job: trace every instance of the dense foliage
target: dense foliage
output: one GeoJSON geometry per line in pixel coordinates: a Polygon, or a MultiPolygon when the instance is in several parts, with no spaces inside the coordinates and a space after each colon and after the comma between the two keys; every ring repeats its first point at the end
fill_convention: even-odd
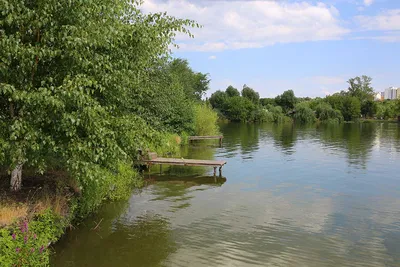
{"type": "MultiPolygon", "coordinates": [[[[143,14],[140,10],[140,1],[110,0],[79,1],[13,1],[0,1],[0,99],[0,165],[7,166],[11,174],[22,172],[22,167],[30,167],[42,172],[46,171],[50,159],[55,159],[84,187],[107,177],[106,173],[118,173],[118,166],[136,158],[137,150],[146,148],[159,149],[164,146],[166,133],[195,133],[195,115],[194,102],[199,101],[208,87],[209,82],[208,75],[192,71],[185,59],[170,60],[169,49],[177,32],[189,33],[187,28],[197,26],[193,21],[176,19],[165,14],[143,14]]],[[[16,191],[21,187],[18,180],[10,186],[16,191]]]]}
{"type": "Polygon", "coordinates": [[[238,90],[231,86],[224,91],[217,91],[211,96],[209,100],[212,106],[219,111],[222,116],[232,121],[256,121],[279,122],[286,121],[291,119],[297,123],[303,124],[318,121],[325,123],[340,123],[344,121],[352,121],[366,118],[393,119],[400,115],[400,100],[374,101],[374,91],[371,85],[372,78],[366,76],[362,76],[349,79],[348,83],[349,85],[348,90],[333,94],[323,98],[316,98],[312,99],[308,97],[302,98],[296,97],[293,90],[288,90],[274,98],[259,98],[259,94],[244,84],[241,97],[238,90]]]}
{"type": "Polygon", "coordinates": [[[224,117],[232,121],[267,121],[267,112],[262,107],[259,103],[260,98],[258,93],[251,88],[244,84],[241,95],[237,89],[232,86],[228,86],[224,92],[219,90],[212,94],[209,101],[213,108],[217,109],[224,117]]]}
{"type": "Polygon", "coordinates": [[[57,241],[62,234],[65,226],[65,219],[56,215],[51,211],[49,210],[39,214],[32,221],[25,220],[17,223],[9,227],[0,229],[0,262],[2,267],[21,266],[30,266],[34,267],[39,266],[49,266],[49,256],[50,252],[48,247],[53,242],[57,241]]]}

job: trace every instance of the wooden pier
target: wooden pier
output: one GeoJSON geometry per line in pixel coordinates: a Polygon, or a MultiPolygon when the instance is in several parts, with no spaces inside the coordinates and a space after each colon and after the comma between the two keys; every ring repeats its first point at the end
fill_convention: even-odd
{"type": "Polygon", "coordinates": [[[188,142],[195,140],[206,140],[219,139],[219,143],[221,147],[222,146],[222,142],[223,136],[221,135],[219,136],[189,136],[188,140],[190,141],[188,142]]]}
{"type": "Polygon", "coordinates": [[[141,161],[148,166],[150,171],[150,169],[151,165],[160,165],[160,173],[162,170],[162,165],[167,165],[188,166],[206,166],[213,167],[214,169],[214,177],[216,174],[216,169],[219,168],[219,174],[221,177],[222,173],[222,167],[227,163],[226,161],[214,160],[204,160],[188,159],[168,158],[154,157],[154,156],[149,159],[141,161]]]}

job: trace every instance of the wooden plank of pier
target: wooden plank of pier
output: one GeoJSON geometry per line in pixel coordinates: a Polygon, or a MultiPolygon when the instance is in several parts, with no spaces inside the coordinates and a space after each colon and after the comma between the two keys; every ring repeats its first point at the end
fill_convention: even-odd
{"type": "Polygon", "coordinates": [[[163,164],[167,165],[188,166],[209,166],[214,168],[214,176],[216,173],[216,168],[219,167],[219,173],[221,176],[222,172],[222,167],[227,163],[226,161],[216,160],[203,160],[189,159],[167,158],[162,158],[159,157],[155,158],[146,160],[142,160],[142,162],[149,166],[154,165],[160,165],[160,169],[163,164]]]}
{"type": "Polygon", "coordinates": [[[217,136],[189,136],[188,140],[190,141],[197,140],[204,140],[219,139],[220,144],[222,147],[222,142],[223,136],[221,135],[217,136]]]}

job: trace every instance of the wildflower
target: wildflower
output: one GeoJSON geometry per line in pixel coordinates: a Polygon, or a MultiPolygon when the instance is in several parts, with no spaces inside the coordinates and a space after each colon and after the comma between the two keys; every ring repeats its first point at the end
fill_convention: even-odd
{"type": "Polygon", "coordinates": [[[39,253],[42,253],[44,250],[44,246],[42,245],[39,251],[39,253]]]}
{"type": "Polygon", "coordinates": [[[24,242],[26,245],[28,238],[28,236],[26,234],[24,237],[24,242]]]}
{"type": "Polygon", "coordinates": [[[35,248],[31,248],[31,249],[32,254],[35,250],[35,248]]]}
{"type": "Polygon", "coordinates": [[[25,220],[21,226],[20,227],[21,232],[23,233],[28,231],[28,224],[26,220],[25,220]]]}
{"type": "Polygon", "coordinates": [[[20,252],[20,248],[17,247],[16,249],[16,253],[19,253],[20,252]]]}
{"type": "Polygon", "coordinates": [[[13,240],[17,239],[16,238],[16,234],[14,232],[12,235],[13,240]]]}
{"type": "Polygon", "coordinates": [[[34,235],[34,239],[37,239],[37,235],[35,233],[34,235]]]}

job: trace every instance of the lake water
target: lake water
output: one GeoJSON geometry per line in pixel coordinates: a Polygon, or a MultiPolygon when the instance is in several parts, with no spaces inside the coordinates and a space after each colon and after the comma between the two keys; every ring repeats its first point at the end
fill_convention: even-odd
{"type": "Polygon", "coordinates": [[[258,266],[400,266],[400,126],[396,123],[366,123],[326,126],[296,127],[292,125],[252,124],[225,124],[220,127],[224,136],[223,147],[218,148],[218,141],[213,144],[190,146],[182,148],[183,158],[212,159],[225,159],[228,163],[223,169],[222,177],[214,180],[212,168],[179,167],[163,168],[163,174],[154,173],[146,175],[148,187],[133,193],[128,201],[110,203],[103,206],[98,213],[85,220],[83,224],[68,233],[55,247],[56,253],[52,260],[52,266],[258,266]]]}

